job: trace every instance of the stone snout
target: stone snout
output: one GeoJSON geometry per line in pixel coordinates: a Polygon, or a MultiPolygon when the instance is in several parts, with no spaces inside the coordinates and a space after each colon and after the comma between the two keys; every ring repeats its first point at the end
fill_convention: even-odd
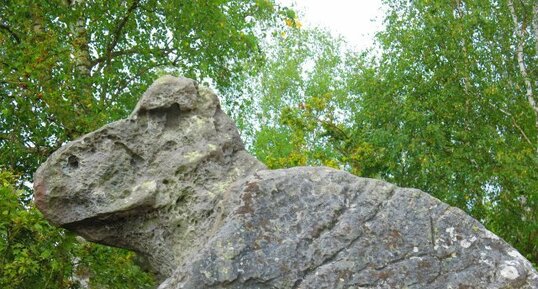
{"type": "Polygon", "coordinates": [[[233,182],[263,167],[259,162],[245,152],[235,125],[221,110],[216,96],[210,90],[200,87],[191,79],[166,76],[156,81],[146,92],[129,118],[114,122],[65,145],[53,154],[37,171],[34,178],[35,201],[37,206],[52,223],[72,230],[91,241],[133,250],[147,258],[149,263],[160,276],[168,276],[186,253],[183,246],[196,246],[205,231],[209,231],[220,212],[217,209],[224,193],[233,182]]]}

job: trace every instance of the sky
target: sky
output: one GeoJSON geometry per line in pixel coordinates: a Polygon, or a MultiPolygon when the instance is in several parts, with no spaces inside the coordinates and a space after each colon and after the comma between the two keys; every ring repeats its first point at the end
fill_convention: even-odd
{"type": "Polygon", "coordinates": [[[382,19],[381,0],[276,0],[280,3],[287,6],[294,5],[299,12],[299,21],[306,27],[318,26],[327,28],[335,35],[342,35],[353,47],[361,50],[370,47],[373,42],[373,35],[382,28],[382,19]]]}

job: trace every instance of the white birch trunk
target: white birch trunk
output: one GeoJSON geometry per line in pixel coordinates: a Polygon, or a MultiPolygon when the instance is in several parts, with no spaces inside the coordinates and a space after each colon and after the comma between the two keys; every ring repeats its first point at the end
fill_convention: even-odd
{"type": "Polygon", "coordinates": [[[534,37],[535,45],[535,52],[537,55],[534,56],[538,58],[538,0],[535,0],[534,6],[533,20],[534,37]]]}
{"type": "MultiPolygon", "coordinates": [[[[534,112],[535,116],[535,126],[537,134],[538,132],[538,107],[533,91],[533,85],[527,71],[524,54],[524,50],[525,32],[523,27],[520,27],[519,21],[516,13],[514,5],[513,0],[508,0],[508,6],[510,11],[514,26],[514,33],[516,37],[517,42],[516,49],[516,53],[519,69],[523,79],[525,85],[526,91],[526,97],[530,105],[534,112]]],[[[536,9],[538,4],[534,4],[535,12],[536,14],[536,9]]],[[[538,144],[536,149],[538,153],[538,144]]],[[[536,15],[534,20],[536,21],[536,15]]],[[[535,34],[536,32],[536,26],[535,28],[535,34]]]]}
{"type": "MultiPolygon", "coordinates": [[[[89,77],[91,73],[91,57],[89,51],[89,44],[86,26],[86,19],[81,16],[71,28],[72,32],[75,37],[73,43],[75,64],[79,77],[89,77]]],[[[75,0],[73,1],[68,1],[68,5],[74,7],[72,6],[82,5],[83,0],[75,0]]]]}

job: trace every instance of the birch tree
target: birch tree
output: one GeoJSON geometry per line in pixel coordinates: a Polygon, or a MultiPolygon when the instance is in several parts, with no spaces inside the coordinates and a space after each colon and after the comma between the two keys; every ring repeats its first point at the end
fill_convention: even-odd
{"type": "Polygon", "coordinates": [[[359,110],[355,115],[355,126],[351,135],[356,139],[362,139],[372,146],[372,151],[380,166],[374,167],[384,178],[403,186],[420,188],[451,204],[468,212],[517,248],[533,262],[538,263],[538,196],[535,191],[538,186],[538,138],[535,84],[537,78],[536,61],[536,38],[531,23],[535,16],[536,1],[437,1],[421,0],[417,1],[385,1],[387,12],[385,21],[386,27],[378,36],[382,54],[366,68],[357,67],[355,94],[361,95],[359,110]]]}

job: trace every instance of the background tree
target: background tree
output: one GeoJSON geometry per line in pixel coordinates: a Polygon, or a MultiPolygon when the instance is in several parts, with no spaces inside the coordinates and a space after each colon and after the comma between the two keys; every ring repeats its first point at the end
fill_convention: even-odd
{"type": "Polygon", "coordinates": [[[77,241],[74,235],[61,229],[51,226],[33,206],[25,205],[25,192],[16,189],[13,185],[15,178],[4,170],[0,175],[0,288],[39,288],[46,289],[69,288],[154,288],[155,282],[152,277],[133,264],[134,253],[103,246],[96,246],[88,242],[77,241]]]}
{"type": "Polygon", "coordinates": [[[198,79],[211,78],[219,88],[229,86],[237,73],[247,65],[258,63],[262,58],[254,31],[272,23],[278,15],[277,7],[269,0],[247,1],[230,0],[182,1],[135,0],[118,2],[81,0],[65,1],[15,1],[3,0],[0,6],[0,64],[0,96],[2,115],[0,126],[1,157],[4,166],[27,180],[38,164],[63,143],[106,123],[126,115],[159,70],[172,71],[198,79]]]}
{"type": "Polygon", "coordinates": [[[528,80],[537,78],[537,71],[526,68],[526,74],[521,71],[521,59],[536,63],[535,39],[528,25],[533,17],[531,3],[519,2],[515,8],[510,1],[457,1],[445,2],[425,1],[387,1],[386,29],[378,38],[383,53],[374,64],[371,81],[358,83],[356,93],[361,95],[361,113],[355,114],[355,131],[352,135],[364,136],[382,158],[381,176],[403,186],[418,187],[449,203],[465,210],[513,245],[532,261],[538,263],[538,196],[535,191],[538,186],[538,156],[537,151],[538,133],[534,103],[529,99],[535,99],[528,80]],[[514,12],[518,15],[518,21],[514,21],[514,12]]]}
{"type": "Polygon", "coordinates": [[[340,147],[329,141],[328,131],[333,133],[350,121],[351,111],[342,105],[349,100],[348,89],[345,77],[350,72],[345,69],[350,67],[346,62],[351,59],[350,52],[345,50],[345,43],[340,39],[334,38],[326,31],[317,29],[311,30],[303,30],[295,23],[289,22],[288,26],[275,33],[274,37],[263,45],[268,54],[266,65],[245,79],[241,92],[231,91],[225,92],[225,98],[229,99],[235,95],[243,95],[236,108],[232,105],[230,109],[240,128],[250,150],[262,161],[271,168],[278,168],[305,165],[317,165],[338,166],[336,159],[340,147]]]}
{"type": "Polygon", "coordinates": [[[207,80],[219,88],[230,87],[239,72],[247,66],[261,65],[264,57],[258,46],[258,32],[276,25],[276,21],[292,15],[293,11],[276,6],[272,0],[208,0],[196,1],[174,0],[169,1],[151,0],[110,1],[92,0],[0,0],[0,167],[2,178],[0,206],[0,288],[11,288],[151,288],[154,284],[150,277],[132,264],[133,254],[126,251],[77,242],[74,236],[47,224],[32,205],[28,183],[37,166],[62,144],[109,122],[127,116],[142,93],[159,73],[172,72],[200,80],[207,80]]]}
{"type": "Polygon", "coordinates": [[[466,211],[513,245],[534,263],[538,262],[538,160],[538,136],[536,106],[536,28],[532,26],[536,1],[385,1],[386,12],[385,29],[377,35],[378,51],[364,54],[351,54],[341,50],[341,43],[326,35],[305,31],[289,34],[275,44],[279,59],[272,60],[262,73],[255,87],[262,87],[259,93],[245,89],[261,100],[250,105],[249,114],[257,117],[245,122],[254,124],[245,135],[252,135],[252,151],[272,168],[309,164],[322,164],[339,167],[361,176],[381,178],[405,187],[416,187],[466,211]]]}

